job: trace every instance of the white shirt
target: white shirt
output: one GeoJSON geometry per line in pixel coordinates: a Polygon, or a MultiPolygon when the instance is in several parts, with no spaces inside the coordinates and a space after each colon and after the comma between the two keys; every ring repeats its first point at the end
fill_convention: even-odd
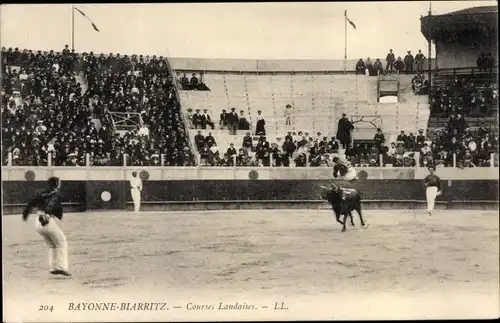
{"type": "Polygon", "coordinates": [[[299,154],[305,154],[309,151],[308,150],[306,146],[303,146],[301,147],[297,150],[298,155],[299,154]]]}
{"type": "Polygon", "coordinates": [[[469,148],[471,152],[473,152],[477,150],[477,144],[473,141],[471,141],[468,146],[468,148],[469,148]]]}
{"type": "Polygon", "coordinates": [[[144,126],[140,128],[138,134],[144,136],[149,136],[149,129],[146,127],[144,126]]]}
{"type": "Polygon", "coordinates": [[[264,120],[264,116],[262,115],[257,115],[256,119],[257,121],[260,120],[264,120]]]}
{"type": "Polygon", "coordinates": [[[143,186],[142,185],[142,180],[138,177],[132,177],[130,180],[130,184],[131,188],[133,188],[137,189],[137,188],[142,191],[143,186]]]}
{"type": "Polygon", "coordinates": [[[210,151],[214,154],[218,152],[218,147],[216,146],[212,146],[210,149],[210,151]]]}
{"type": "Polygon", "coordinates": [[[59,72],[59,68],[60,68],[58,64],[56,63],[54,63],[52,67],[54,69],[55,69],[56,72],[59,72]]]}

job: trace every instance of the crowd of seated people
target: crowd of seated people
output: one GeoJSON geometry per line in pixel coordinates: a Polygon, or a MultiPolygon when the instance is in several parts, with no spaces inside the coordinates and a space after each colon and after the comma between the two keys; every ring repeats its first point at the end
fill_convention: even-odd
{"type": "Polygon", "coordinates": [[[103,55],[96,56],[92,53],[76,54],[67,47],[61,52],[42,52],[22,51],[2,48],[2,64],[4,79],[2,83],[2,126],[3,130],[2,161],[5,166],[8,161],[8,154],[12,153],[12,165],[47,166],[50,152],[52,166],[85,165],[89,154],[90,165],[123,165],[123,154],[127,152],[129,165],[153,165],[158,162],[156,156],[163,155],[162,162],[166,165],[193,165],[194,159],[188,147],[188,140],[177,101],[175,89],[164,57],[137,56],[103,55]],[[137,130],[122,138],[114,132],[110,111],[119,112],[140,113],[144,123],[151,131],[145,139],[137,130]],[[81,71],[88,83],[88,89],[83,93],[82,86],[75,78],[81,71]],[[93,123],[98,118],[99,125],[93,123]]]}
{"type": "Polygon", "coordinates": [[[433,165],[437,167],[450,167],[454,165],[459,168],[470,167],[488,167],[492,166],[498,167],[498,137],[493,137],[490,132],[486,127],[482,126],[476,131],[471,131],[463,118],[456,117],[453,115],[444,129],[438,129],[433,133],[429,134],[429,143],[426,143],[421,149],[420,156],[421,166],[433,165]],[[491,163],[491,154],[494,154],[494,158],[493,165],[491,163]],[[455,162],[453,156],[455,154],[455,162]]]}
{"type": "MultiPolygon", "coordinates": [[[[235,108],[231,108],[231,112],[227,112],[224,108],[219,116],[218,129],[222,130],[227,129],[230,134],[236,134],[238,130],[251,130],[251,125],[246,116],[244,110],[240,110],[240,114],[236,114],[235,108]]],[[[205,108],[201,114],[200,109],[196,109],[194,114],[192,108],[187,108],[187,117],[189,121],[189,125],[190,129],[207,129],[209,126],[213,131],[216,126],[211,116],[205,108]]],[[[258,134],[265,134],[265,123],[264,118],[259,110],[259,120],[257,120],[258,126],[260,119],[260,128],[255,130],[260,132],[258,134]]]]}
{"type": "Polygon", "coordinates": [[[498,89],[496,85],[488,81],[478,84],[474,83],[474,79],[456,76],[446,84],[435,87],[432,92],[430,106],[432,114],[444,117],[448,117],[452,114],[457,113],[466,116],[487,116],[491,113],[492,109],[496,107],[496,102],[498,95],[498,89]]]}
{"type": "MultiPolygon", "coordinates": [[[[344,153],[355,167],[380,167],[382,161],[382,166],[405,167],[426,167],[433,165],[437,167],[453,167],[453,154],[456,153],[455,166],[460,167],[491,167],[491,153],[496,153],[497,149],[496,144],[498,138],[492,139],[485,128],[472,133],[462,121],[450,120],[450,126],[446,129],[425,135],[422,128],[416,134],[401,132],[394,142],[388,143],[381,129],[378,129],[372,144],[356,143],[353,147],[350,143],[344,153]]],[[[306,132],[290,132],[283,138],[277,138],[276,142],[270,143],[265,136],[252,136],[249,131],[237,148],[233,142],[225,152],[220,152],[214,138],[210,132],[205,138],[200,130],[195,138],[197,146],[202,157],[202,165],[219,166],[236,166],[313,167],[328,166],[333,156],[341,153],[339,141],[334,137],[330,138],[319,133],[313,136],[306,132]]],[[[498,154],[495,154],[495,161],[493,166],[498,167],[498,154]]]]}
{"type": "Polygon", "coordinates": [[[196,73],[192,73],[191,78],[189,80],[185,72],[181,77],[181,72],[177,72],[177,86],[179,90],[190,91],[194,90],[201,91],[211,91],[203,81],[204,73],[202,72],[199,73],[199,78],[196,77],[196,73]]]}
{"type": "Polygon", "coordinates": [[[413,77],[411,82],[412,86],[412,89],[416,96],[417,95],[428,95],[429,93],[429,83],[426,79],[424,75],[420,73],[419,73],[413,77]]]}

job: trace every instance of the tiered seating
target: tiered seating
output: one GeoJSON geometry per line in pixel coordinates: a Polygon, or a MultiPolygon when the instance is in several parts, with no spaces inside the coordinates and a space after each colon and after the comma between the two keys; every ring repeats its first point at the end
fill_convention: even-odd
{"type": "Polygon", "coordinates": [[[84,165],[88,156],[91,165],[122,165],[126,153],[129,165],[159,165],[162,154],[166,165],[192,165],[192,159],[173,84],[172,84],[165,58],[128,56],[96,56],[92,53],[79,55],[68,51],[44,53],[22,52],[2,49],[2,66],[17,65],[27,73],[3,71],[10,83],[4,86],[6,95],[2,97],[3,102],[11,99],[7,98],[13,91],[12,85],[19,87],[25,102],[13,111],[3,110],[2,127],[16,130],[22,124],[27,126],[17,131],[3,131],[2,160],[6,165],[8,153],[12,153],[14,166],[38,166],[47,165],[50,152],[53,166],[71,166],[84,165]],[[116,136],[108,111],[121,111],[125,113],[140,113],[150,131],[136,129],[122,137],[116,136]]]}
{"type": "MultiPolygon", "coordinates": [[[[407,103],[389,104],[377,103],[377,78],[360,75],[306,74],[282,73],[278,74],[224,74],[206,73],[205,82],[210,88],[211,92],[181,91],[181,100],[184,108],[207,110],[217,123],[222,109],[229,111],[234,107],[238,115],[241,110],[245,111],[250,122],[254,127],[257,111],[261,109],[266,121],[266,138],[283,138],[286,133],[302,131],[312,134],[319,132],[330,137],[335,135],[338,120],[344,112],[356,121],[362,116],[366,116],[363,121],[356,124],[355,137],[361,139],[372,139],[377,125],[382,127],[387,136],[398,133],[402,129],[413,131],[427,128],[428,106],[417,99],[407,103]],[[294,107],[290,125],[286,126],[284,113],[287,103],[294,107]],[[374,120],[373,124],[368,122],[374,120]]],[[[226,150],[225,142],[240,143],[245,131],[241,131],[235,139],[226,132],[217,132],[216,140],[221,150],[226,150]]]]}

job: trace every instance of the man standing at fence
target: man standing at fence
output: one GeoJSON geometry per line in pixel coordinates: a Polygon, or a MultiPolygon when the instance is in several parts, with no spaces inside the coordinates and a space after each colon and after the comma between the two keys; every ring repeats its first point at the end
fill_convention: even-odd
{"type": "Polygon", "coordinates": [[[141,192],[143,188],[142,184],[142,180],[137,176],[137,172],[134,171],[132,174],[132,178],[130,179],[131,193],[132,198],[134,203],[134,210],[136,213],[139,212],[140,208],[141,198],[141,192]]]}
{"type": "Polygon", "coordinates": [[[428,167],[430,173],[424,180],[426,188],[426,193],[427,205],[428,215],[431,216],[434,209],[435,204],[435,200],[437,196],[441,195],[441,190],[440,179],[435,173],[435,167],[433,166],[428,167]]]}

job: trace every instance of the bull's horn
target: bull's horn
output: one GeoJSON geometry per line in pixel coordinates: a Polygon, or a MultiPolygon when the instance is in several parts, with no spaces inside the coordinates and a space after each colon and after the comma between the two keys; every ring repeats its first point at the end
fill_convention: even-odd
{"type": "Polygon", "coordinates": [[[328,188],[325,186],[320,186],[321,188],[326,189],[328,188]]]}

